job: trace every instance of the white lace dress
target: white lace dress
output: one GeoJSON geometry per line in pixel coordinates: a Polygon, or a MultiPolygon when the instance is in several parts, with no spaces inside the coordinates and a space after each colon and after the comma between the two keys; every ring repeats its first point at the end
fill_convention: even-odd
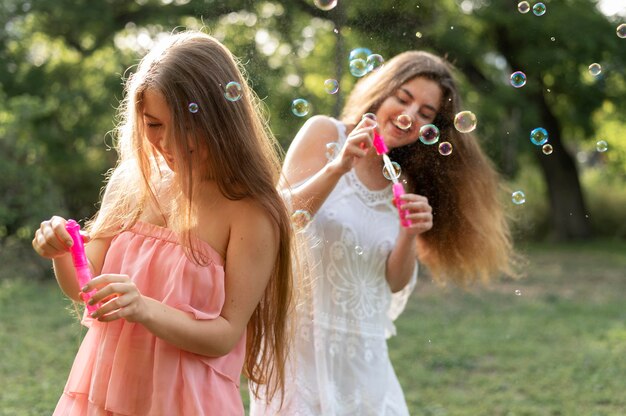
{"type": "MultiPolygon", "coordinates": [[[[398,214],[392,203],[391,186],[379,191],[371,191],[363,185],[353,171],[344,175],[306,229],[299,234],[299,239],[306,243],[299,253],[306,277],[306,300],[298,305],[298,324],[293,348],[286,376],[286,387],[283,408],[277,412],[279,398],[267,404],[262,400],[251,400],[251,415],[326,416],[355,415],[364,416],[409,415],[405,399],[388,355],[386,338],[395,334],[394,320],[402,311],[416,283],[417,269],[410,283],[400,292],[392,294],[385,278],[386,260],[395,242],[399,228],[398,214]]],[[[339,133],[339,146],[346,138],[344,125],[336,121],[339,133]]]]}

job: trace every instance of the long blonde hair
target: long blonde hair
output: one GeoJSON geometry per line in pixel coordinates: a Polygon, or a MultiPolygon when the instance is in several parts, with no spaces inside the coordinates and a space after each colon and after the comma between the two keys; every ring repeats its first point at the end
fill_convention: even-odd
{"type": "Polygon", "coordinates": [[[279,249],[268,286],[248,325],[247,343],[244,374],[258,385],[264,385],[270,395],[284,388],[284,364],[287,353],[286,322],[291,299],[291,265],[290,261],[291,229],[288,213],[276,188],[280,172],[280,147],[268,128],[259,100],[245,80],[243,69],[228,49],[214,38],[201,32],[187,31],[169,36],[143,58],[136,71],[126,82],[124,99],[119,109],[119,125],[116,131],[116,145],[119,155],[118,166],[111,172],[102,208],[88,226],[92,237],[114,235],[133,226],[148,204],[156,204],[162,211],[168,226],[178,232],[191,258],[200,265],[206,261],[192,234],[193,218],[193,203],[201,180],[209,178],[215,181],[224,197],[233,200],[249,198],[259,203],[274,221],[279,231],[279,249]],[[148,142],[143,130],[142,115],[142,95],[148,89],[161,92],[171,112],[171,127],[168,139],[174,159],[178,192],[175,203],[166,211],[156,202],[157,185],[164,174],[162,158],[148,142]],[[240,87],[241,98],[231,101],[225,98],[226,86],[235,81],[240,87]]]}
{"type": "Polygon", "coordinates": [[[516,277],[517,256],[514,252],[508,221],[499,197],[500,185],[499,176],[489,159],[483,153],[474,134],[460,134],[453,125],[454,116],[461,110],[461,102],[453,76],[453,67],[443,59],[425,51],[409,51],[398,55],[386,62],[382,68],[359,81],[348,98],[341,119],[348,124],[356,124],[366,112],[375,113],[386,98],[390,97],[405,83],[418,77],[423,77],[438,83],[442,92],[442,99],[438,113],[433,123],[440,129],[441,141],[452,143],[453,151],[448,157],[440,155],[436,146],[426,146],[419,141],[390,151],[390,158],[399,163],[408,181],[408,191],[426,196],[433,209],[433,228],[419,237],[419,258],[440,282],[449,279],[462,285],[477,280],[486,282],[496,275],[501,274],[516,277]]]}

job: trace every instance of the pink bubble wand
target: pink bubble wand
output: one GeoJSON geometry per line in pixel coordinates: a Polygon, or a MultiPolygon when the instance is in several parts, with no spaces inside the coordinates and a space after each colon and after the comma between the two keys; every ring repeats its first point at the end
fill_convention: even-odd
{"type": "MultiPolygon", "coordinates": [[[[91,280],[93,276],[91,272],[85,251],[82,237],[80,233],[80,226],[74,219],[69,219],[66,223],[65,227],[72,239],[73,244],[70,250],[78,282],[81,289],[91,280]]],[[[87,293],[80,292],[81,299],[85,302],[88,312],[91,313],[95,311],[98,307],[98,305],[91,305],[87,303],[96,291],[97,290],[93,290],[87,293]]]]}
{"type": "Polygon", "coordinates": [[[395,170],[387,154],[389,150],[384,142],[382,137],[377,130],[374,130],[374,137],[372,143],[378,155],[382,155],[384,164],[393,183],[392,185],[392,189],[394,197],[394,202],[399,214],[401,225],[404,227],[408,227],[412,224],[411,220],[407,218],[409,211],[405,209],[400,208],[402,202],[401,196],[405,194],[404,186],[399,182],[397,177],[393,173],[395,170]]]}

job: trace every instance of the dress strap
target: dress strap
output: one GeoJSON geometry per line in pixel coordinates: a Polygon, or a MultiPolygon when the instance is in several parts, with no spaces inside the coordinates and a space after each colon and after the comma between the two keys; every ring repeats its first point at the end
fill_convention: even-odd
{"type": "Polygon", "coordinates": [[[337,142],[340,148],[343,146],[347,138],[347,126],[341,121],[331,117],[330,119],[335,125],[337,129],[338,135],[337,142]]]}

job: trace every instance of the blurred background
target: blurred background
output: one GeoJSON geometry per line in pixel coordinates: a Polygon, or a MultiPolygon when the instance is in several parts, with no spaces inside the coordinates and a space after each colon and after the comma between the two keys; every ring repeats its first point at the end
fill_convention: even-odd
{"type": "MultiPolygon", "coordinates": [[[[85,220],[95,213],[104,175],[117,159],[109,132],[115,127],[115,111],[122,97],[123,80],[160,35],[188,28],[202,29],[219,39],[242,61],[251,85],[264,102],[271,127],[285,150],[304,120],[315,114],[338,115],[346,97],[361,73],[349,54],[360,47],[385,59],[408,49],[427,50],[446,57],[455,65],[465,109],[474,113],[478,121],[475,134],[510,188],[501,195],[514,222],[515,242],[532,253],[561,253],[537,258],[534,264],[571,263],[587,247],[596,247],[593,271],[606,262],[616,265],[606,274],[618,284],[626,274],[626,25],[625,0],[554,0],[522,2],[507,0],[402,0],[398,1],[294,0],[285,1],[195,0],[2,0],[0,4],[0,281],[0,304],[4,352],[24,349],[10,335],[25,312],[14,306],[15,298],[25,300],[43,296],[49,303],[65,304],[58,293],[42,295],[42,288],[54,280],[48,263],[36,258],[29,244],[39,223],[53,214],[85,220]],[[530,139],[532,130],[543,127],[548,135],[547,143],[534,144],[530,139]],[[306,114],[291,109],[293,100],[306,99],[306,114]],[[336,80],[339,89],[335,91],[326,80],[336,80]],[[510,77],[519,70],[524,76],[510,77]]],[[[0,393],[0,404],[18,414],[49,414],[48,410],[16,410],[22,396],[35,394],[19,389],[0,393]]],[[[43,388],[54,406],[75,350],[75,337],[61,367],[60,384],[43,388]]],[[[49,326],[55,336],[75,334],[76,328],[63,326],[70,320],[64,310],[49,326]]],[[[0,385],[26,371],[49,380],[36,371],[4,362],[0,385]]],[[[417,414],[464,414],[427,412],[416,397],[411,403],[417,414]]],[[[28,320],[53,319],[45,308],[28,320]]],[[[562,283],[577,270],[561,269],[562,283]]],[[[623,346],[626,334],[622,324],[617,336],[623,346]]]]}

